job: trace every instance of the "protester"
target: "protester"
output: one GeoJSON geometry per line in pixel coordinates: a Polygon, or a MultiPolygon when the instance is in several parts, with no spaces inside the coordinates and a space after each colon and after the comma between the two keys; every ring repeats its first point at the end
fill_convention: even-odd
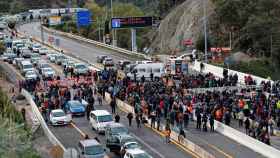
{"type": "Polygon", "coordinates": [[[129,122],[129,126],[133,126],[132,125],[133,114],[130,112],[129,114],[128,112],[127,118],[129,122]]]}

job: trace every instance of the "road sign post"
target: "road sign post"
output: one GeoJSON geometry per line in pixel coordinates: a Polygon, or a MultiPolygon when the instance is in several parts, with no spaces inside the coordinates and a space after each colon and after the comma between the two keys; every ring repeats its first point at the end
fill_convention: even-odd
{"type": "Polygon", "coordinates": [[[136,37],[136,29],[135,28],[131,28],[131,45],[132,51],[137,52],[137,48],[136,37]]]}

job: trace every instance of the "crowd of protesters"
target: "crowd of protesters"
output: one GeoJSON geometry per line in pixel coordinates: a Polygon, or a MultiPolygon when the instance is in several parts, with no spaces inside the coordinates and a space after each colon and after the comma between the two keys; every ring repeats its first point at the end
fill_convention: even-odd
{"type": "MultiPolygon", "coordinates": [[[[54,81],[29,80],[19,82],[20,88],[24,88],[33,93],[35,102],[39,106],[47,122],[48,112],[58,108],[65,109],[65,103],[70,100],[84,100],[88,102],[86,113],[88,119],[90,111],[94,109],[95,100],[93,96],[96,90],[100,94],[97,98],[100,105],[102,105],[102,96],[105,97],[105,92],[109,92],[113,98],[110,104],[112,109],[112,113],[116,115],[116,121],[119,120],[116,113],[116,97],[127,102],[134,107],[136,115],[135,120],[139,129],[141,126],[141,121],[145,121],[142,116],[145,115],[151,120],[151,126],[160,130],[159,126],[155,127],[155,123],[159,124],[163,122],[174,127],[178,127],[180,133],[184,134],[184,129],[188,129],[190,120],[196,120],[196,129],[204,131],[208,131],[207,124],[210,123],[210,131],[214,131],[214,119],[231,126],[232,119],[239,120],[239,127],[244,128],[247,134],[264,142],[270,144],[269,138],[272,133],[274,128],[280,127],[280,118],[279,85],[270,86],[270,83],[262,82],[262,89],[246,89],[218,91],[199,93],[195,93],[187,90],[193,88],[202,88],[232,86],[236,86],[238,81],[237,75],[228,75],[224,71],[224,78],[220,79],[216,78],[211,73],[206,74],[188,75],[182,76],[179,81],[174,81],[171,76],[167,76],[160,78],[154,77],[150,79],[146,79],[142,77],[138,80],[125,77],[122,79],[118,78],[117,71],[111,69],[94,74],[90,78],[82,77],[84,82],[79,82],[82,78],[77,75],[74,79],[66,74],[64,77],[57,77],[54,81]],[[75,81],[71,83],[69,88],[69,81],[65,84],[61,83],[70,78],[75,81]],[[274,95],[266,96],[264,92],[274,92],[274,95]],[[96,89],[93,86],[96,82],[96,89]]],[[[128,114],[129,126],[132,122],[133,116],[128,114]]]]}
{"type": "Polygon", "coordinates": [[[197,124],[196,128],[203,131],[207,131],[207,123],[210,123],[210,131],[214,131],[214,120],[217,120],[230,126],[234,126],[231,119],[240,120],[240,127],[244,128],[247,134],[264,142],[270,145],[270,136],[273,132],[273,128],[280,128],[280,107],[277,109],[277,103],[279,100],[279,95],[274,95],[266,96],[265,92],[277,90],[277,85],[273,88],[268,88],[269,84],[264,82],[261,89],[251,88],[247,89],[231,90],[197,93],[189,91],[186,89],[202,87],[206,88],[211,87],[236,86],[238,79],[237,75],[227,75],[227,72],[224,72],[224,78],[220,79],[215,78],[212,74],[203,74],[182,76],[179,82],[175,82],[169,75],[161,78],[152,78],[148,80],[142,77],[139,79],[131,79],[127,77],[120,79],[117,78],[117,72],[104,70],[101,75],[101,79],[98,86],[98,90],[102,93],[109,92],[114,99],[116,97],[127,102],[135,108],[135,113],[140,115],[145,114],[150,117],[153,126],[155,122],[159,123],[165,120],[166,123],[177,127],[180,131],[188,128],[189,121],[195,119],[197,124]]]}

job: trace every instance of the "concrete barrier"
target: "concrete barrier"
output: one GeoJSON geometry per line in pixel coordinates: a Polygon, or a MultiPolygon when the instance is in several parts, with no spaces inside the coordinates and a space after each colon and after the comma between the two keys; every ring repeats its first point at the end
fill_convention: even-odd
{"type": "Polygon", "coordinates": [[[274,148],[259,141],[241,132],[226,125],[220,122],[216,121],[215,120],[214,126],[215,130],[220,133],[228,137],[245,146],[253,150],[254,151],[259,153],[267,157],[272,158],[279,158],[280,156],[280,151],[274,148]]]}
{"type": "MultiPolygon", "coordinates": [[[[251,75],[252,79],[256,81],[257,85],[261,85],[259,84],[263,81],[271,81],[269,82],[274,83],[274,81],[259,77],[260,76],[255,76],[251,74],[248,74],[232,70],[228,69],[228,74],[237,74],[238,76],[238,82],[242,84],[245,84],[245,76],[251,75]]],[[[223,72],[224,68],[216,66],[210,64],[202,63],[204,64],[204,68],[202,72],[205,73],[211,73],[216,76],[220,78],[223,78],[223,72]]],[[[200,71],[200,66],[201,62],[197,61],[195,61],[194,66],[193,64],[192,69],[197,70],[195,71],[200,71]]]]}
{"type": "Polygon", "coordinates": [[[25,96],[26,99],[30,105],[32,110],[38,121],[39,121],[42,128],[45,134],[48,138],[50,142],[54,145],[58,145],[65,153],[66,149],[62,144],[54,135],[49,129],[47,125],[38,108],[37,107],[37,106],[33,100],[33,99],[30,93],[28,92],[24,89],[23,88],[21,93],[24,97],[25,96]]]}

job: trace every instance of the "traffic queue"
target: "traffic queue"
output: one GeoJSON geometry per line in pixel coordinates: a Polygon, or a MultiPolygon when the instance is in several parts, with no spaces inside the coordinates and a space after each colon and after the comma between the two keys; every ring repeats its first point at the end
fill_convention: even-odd
{"type": "MultiPolygon", "coordinates": [[[[73,117],[84,116],[95,131],[99,134],[105,134],[106,140],[106,144],[103,144],[97,139],[91,139],[87,138],[80,141],[76,148],[80,157],[92,157],[96,158],[103,157],[107,157],[107,150],[102,146],[105,145],[113,152],[119,154],[120,157],[129,158],[153,158],[148,153],[141,148],[141,146],[134,137],[130,135],[128,129],[121,123],[114,121],[113,116],[111,113],[105,110],[97,110],[94,108],[96,94],[99,105],[103,104],[101,95],[97,94],[94,87],[95,83],[98,82],[99,74],[97,70],[93,69],[86,64],[70,57],[60,52],[53,51],[47,48],[42,45],[27,38],[22,38],[13,40],[11,47],[8,47],[2,56],[2,60],[11,64],[26,78],[18,83],[20,91],[23,88],[30,92],[33,96],[35,102],[41,112],[43,117],[48,124],[54,126],[59,126],[71,124],[73,117]],[[59,73],[54,67],[58,67],[59,65],[62,70],[63,74],[59,73]]],[[[105,65],[107,66],[110,60],[106,60],[105,65]]]]}

